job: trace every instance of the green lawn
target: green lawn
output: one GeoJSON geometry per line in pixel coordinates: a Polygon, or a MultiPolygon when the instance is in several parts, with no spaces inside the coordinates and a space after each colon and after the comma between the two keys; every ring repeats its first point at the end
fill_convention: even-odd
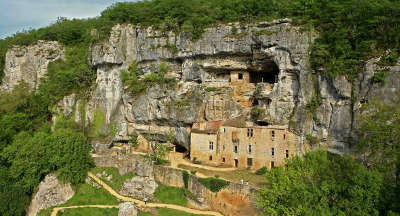
{"type": "Polygon", "coordinates": [[[57,215],[58,216],[117,216],[118,214],[118,208],[107,209],[95,208],[79,208],[75,209],[66,209],[65,208],[64,213],[59,212],[57,215]]]}
{"type": "Polygon", "coordinates": [[[156,190],[154,195],[158,200],[160,203],[173,204],[184,206],[187,206],[187,200],[185,196],[185,193],[183,188],[173,187],[163,185],[159,183],[158,182],[159,185],[156,190]]]}
{"type": "MultiPolygon", "coordinates": [[[[85,183],[86,184],[81,184],[75,187],[74,188],[75,194],[69,201],[59,206],[67,206],[88,205],[118,205],[118,203],[115,197],[110,194],[105,190],[102,188],[95,188],[85,183]]],[[[38,216],[47,216],[51,214],[52,208],[44,210],[42,210],[39,212],[38,216]]]]}
{"type": "Polygon", "coordinates": [[[95,188],[87,184],[82,184],[75,188],[76,193],[75,194],[71,199],[61,206],[65,206],[86,205],[93,204],[100,205],[116,205],[118,204],[117,199],[108,192],[101,187],[102,188],[95,188]]]}
{"type": "MultiPolygon", "coordinates": [[[[175,210],[164,208],[157,208],[158,216],[198,216],[200,215],[191,214],[175,210]]],[[[154,216],[154,215],[148,212],[139,212],[138,216],[154,216]]]]}
{"type": "Polygon", "coordinates": [[[123,185],[126,180],[132,178],[137,175],[134,173],[127,173],[123,175],[120,175],[117,168],[111,167],[103,168],[105,167],[96,167],[91,170],[91,171],[93,174],[102,173],[104,170],[108,175],[112,175],[112,177],[111,181],[108,181],[104,178],[99,178],[102,180],[110,186],[116,191],[119,192],[123,185]]]}

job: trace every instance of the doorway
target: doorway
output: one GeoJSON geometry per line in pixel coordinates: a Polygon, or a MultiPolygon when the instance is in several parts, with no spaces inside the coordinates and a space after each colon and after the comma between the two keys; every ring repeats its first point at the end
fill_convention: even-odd
{"type": "Polygon", "coordinates": [[[238,159],[234,159],[234,163],[236,168],[238,167],[238,159]]]}

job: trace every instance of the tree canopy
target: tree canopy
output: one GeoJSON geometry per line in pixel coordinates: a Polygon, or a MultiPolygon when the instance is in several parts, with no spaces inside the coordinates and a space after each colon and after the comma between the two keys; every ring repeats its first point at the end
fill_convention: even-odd
{"type": "Polygon", "coordinates": [[[258,204],[264,211],[265,215],[341,215],[378,215],[379,196],[382,185],[382,175],[376,171],[369,171],[368,169],[349,157],[344,157],[320,150],[321,151],[309,152],[303,157],[296,156],[287,163],[286,166],[274,168],[265,174],[268,185],[261,189],[258,198],[258,204]]]}

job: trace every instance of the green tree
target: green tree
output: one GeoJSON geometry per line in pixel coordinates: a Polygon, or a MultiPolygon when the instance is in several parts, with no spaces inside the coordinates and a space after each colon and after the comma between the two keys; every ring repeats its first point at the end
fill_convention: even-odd
{"type": "Polygon", "coordinates": [[[360,120],[359,139],[356,151],[360,153],[360,157],[366,165],[381,172],[384,176],[385,186],[382,191],[380,211],[385,215],[390,211],[400,213],[400,199],[398,195],[400,191],[400,107],[400,103],[396,102],[383,104],[383,103],[377,100],[372,100],[368,105],[364,106],[360,120]]]}
{"type": "Polygon", "coordinates": [[[308,152],[304,157],[297,156],[288,161],[286,166],[274,168],[270,171],[266,173],[266,181],[269,184],[260,190],[257,203],[263,210],[265,215],[360,215],[378,215],[378,200],[381,187],[382,178],[379,172],[373,171],[369,171],[364,167],[349,157],[344,157],[324,151],[308,152]]]}

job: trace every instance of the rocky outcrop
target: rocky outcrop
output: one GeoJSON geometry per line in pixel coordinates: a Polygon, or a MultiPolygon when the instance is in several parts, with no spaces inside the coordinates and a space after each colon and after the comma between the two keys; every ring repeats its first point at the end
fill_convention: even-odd
{"type": "Polygon", "coordinates": [[[120,191],[121,194],[127,196],[133,197],[142,200],[146,198],[150,200],[154,198],[154,194],[158,186],[153,177],[136,176],[124,182],[124,184],[120,191]]]}
{"type": "Polygon", "coordinates": [[[35,194],[27,211],[27,216],[36,216],[40,210],[45,209],[62,204],[71,199],[74,194],[74,191],[69,183],[65,184],[60,183],[55,174],[48,174],[45,178],[39,185],[38,190],[35,194]]]}
{"type": "Polygon", "coordinates": [[[146,28],[129,25],[115,25],[108,41],[92,46],[90,62],[97,70],[97,86],[85,108],[86,120],[91,121],[96,110],[101,110],[106,116],[105,132],[110,124],[115,124],[119,128],[114,140],[127,140],[131,134],[149,135],[162,141],[163,135],[170,131],[175,133],[176,143],[189,149],[191,127],[194,122],[227,120],[240,116],[245,116],[247,120],[251,120],[251,110],[255,108],[262,111],[257,120],[257,124],[282,125],[289,125],[290,130],[297,135],[297,155],[304,151],[308,136],[316,136],[320,141],[319,147],[325,147],[337,153],[351,153],[351,145],[355,139],[355,133],[360,106],[374,96],[382,96],[386,100],[390,99],[399,86],[396,71],[398,67],[391,67],[387,77],[387,84],[383,87],[372,82],[374,74],[380,69],[376,64],[377,58],[366,63],[364,72],[352,83],[343,76],[329,78],[318,72],[311,71],[308,61],[309,57],[309,48],[317,34],[313,32],[302,31],[300,27],[291,25],[291,19],[281,19],[270,22],[242,25],[235,23],[219,25],[206,29],[201,38],[195,41],[191,41],[191,36],[186,32],[177,33],[160,31],[151,27],[146,28]],[[141,76],[154,72],[158,73],[161,65],[168,65],[168,76],[177,78],[176,86],[153,85],[141,94],[133,95],[124,89],[119,71],[127,69],[134,62],[141,76]],[[245,84],[234,79],[240,73],[249,78],[245,84]],[[314,101],[318,101],[318,106],[311,110],[309,105],[314,101]],[[237,32],[231,31],[235,27],[237,32]]]}
{"type": "Polygon", "coordinates": [[[178,34],[156,30],[152,28],[142,28],[129,25],[118,25],[113,28],[109,41],[92,47],[91,61],[93,66],[97,68],[97,86],[86,108],[87,119],[92,119],[94,110],[101,109],[105,114],[108,123],[115,122],[118,127],[118,132],[115,138],[119,140],[126,139],[133,133],[162,135],[169,131],[175,132],[177,143],[189,149],[190,128],[193,123],[199,121],[213,121],[230,119],[242,115],[248,115],[255,93],[255,87],[247,90],[239,85],[230,85],[229,73],[235,71],[249,71],[261,76],[274,73],[271,85],[265,85],[263,96],[258,96],[259,103],[264,105],[267,113],[269,124],[288,124],[301,96],[299,78],[302,73],[306,73],[307,52],[309,43],[313,38],[313,34],[301,33],[297,27],[290,26],[290,20],[278,20],[270,23],[262,23],[243,26],[238,24],[220,25],[206,30],[201,39],[197,41],[192,41],[187,33],[183,32],[178,34]],[[132,62],[135,62],[141,74],[147,74],[151,72],[158,72],[162,63],[168,66],[168,74],[178,79],[178,84],[174,88],[156,85],[149,88],[143,93],[139,95],[132,95],[123,88],[120,76],[120,70],[126,70],[132,62]],[[239,27],[238,35],[232,33],[233,26],[239,27]]]}
{"type": "Polygon", "coordinates": [[[138,214],[138,210],[134,203],[128,202],[123,202],[125,203],[121,203],[119,206],[118,216],[137,216],[138,214]]]}
{"type": "Polygon", "coordinates": [[[40,79],[46,75],[48,64],[53,61],[64,58],[64,47],[57,42],[51,41],[38,41],[36,44],[28,46],[15,46],[7,51],[6,56],[5,63],[4,76],[0,88],[4,89],[9,91],[13,89],[19,82],[24,81],[29,84],[32,89],[36,89],[40,83],[40,79]]]}

